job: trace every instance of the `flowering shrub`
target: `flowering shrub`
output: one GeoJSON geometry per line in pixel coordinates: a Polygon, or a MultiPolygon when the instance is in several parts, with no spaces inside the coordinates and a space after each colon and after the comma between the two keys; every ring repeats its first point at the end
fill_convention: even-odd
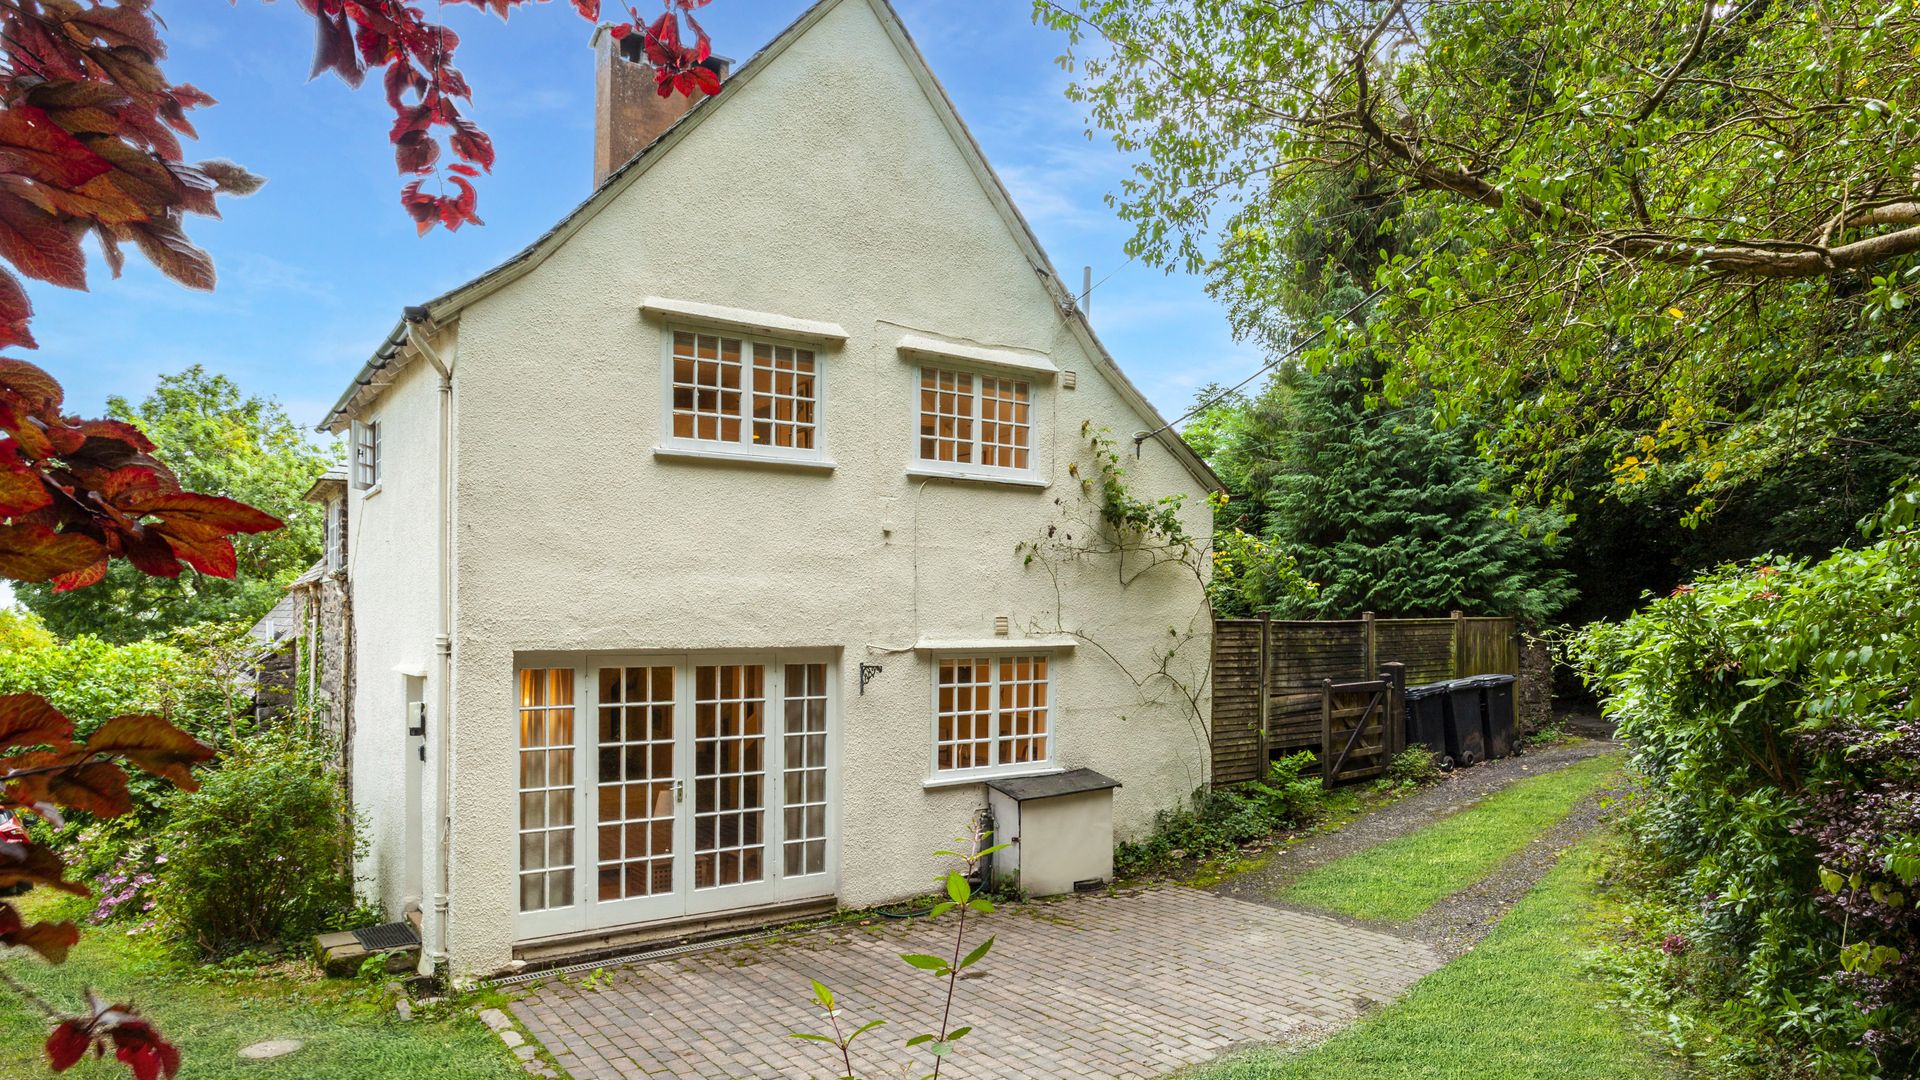
{"type": "Polygon", "coordinates": [[[165,856],[154,856],[146,845],[142,843],[123,856],[109,869],[95,878],[93,882],[95,905],[88,917],[92,923],[99,924],[147,915],[155,908],[156,901],[150,888],[156,883],[156,863],[165,863],[165,856]]]}
{"type": "Polygon", "coordinates": [[[325,751],[294,737],[268,734],[240,743],[207,778],[199,792],[174,799],[170,819],[158,838],[158,911],[166,928],[207,954],[226,954],[245,947],[288,941],[327,929],[334,917],[354,905],[352,866],[356,840],[343,792],[325,751]]]}
{"type": "Polygon", "coordinates": [[[1642,786],[1625,821],[1632,861],[1625,874],[1648,958],[1622,964],[1640,982],[1663,982],[1667,997],[1636,987],[1639,998],[1678,1015],[1661,1021],[1731,1067],[1838,1077],[1912,1076],[1920,1069],[1920,918],[1912,901],[1920,887],[1920,700],[1913,690],[1920,652],[1920,487],[1870,523],[1867,546],[1842,550],[1817,563],[1784,562],[1725,567],[1657,601],[1620,625],[1590,627],[1574,644],[1574,656],[1630,744],[1642,786]]]}

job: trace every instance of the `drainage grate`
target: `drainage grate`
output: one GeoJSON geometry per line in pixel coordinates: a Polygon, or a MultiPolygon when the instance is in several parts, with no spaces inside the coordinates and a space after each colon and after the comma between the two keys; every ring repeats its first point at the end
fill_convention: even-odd
{"type": "Polygon", "coordinates": [[[406,922],[395,922],[352,931],[354,938],[370,953],[382,952],[419,947],[420,941],[412,925],[406,922]]]}

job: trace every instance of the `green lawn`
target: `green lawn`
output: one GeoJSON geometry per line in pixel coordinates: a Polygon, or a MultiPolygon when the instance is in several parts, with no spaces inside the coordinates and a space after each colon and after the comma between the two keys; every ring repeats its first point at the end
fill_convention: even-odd
{"type": "Polygon", "coordinates": [[[1407,997],[1314,1048],[1296,1053],[1261,1051],[1181,1076],[1186,1080],[1657,1080],[1674,1074],[1656,1053],[1603,1005],[1601,987],[1583,972],[1584,955],[1591,943],[1595,841],[1574,848],[1476,949],[1419,982],[1407,997]]]}
{"type": "MultiPolygon", "coordinates": [[[[377,1080],[430,1077],[434,1080],[508,1080],[526,1076],[500,1042],[462,1009],[439,1019],[403,1023],[366,985],[343,981],[223,975],[172,963],[120,929],[92,928],[66,964],[55,968],[32,957],[10,957],[0,963],[9,974],[61,1008],[78,1009],[83,988],[90,985],[116,1000],[130,1002],[152,1018],[183,1053],[182,1080],[295,1080],[377,1080]],[[275,1037],[297,1039],[306,1045],[293,1055],[269,1063],[243,1063],[236,1055],[240,1047],[275,1037]]],[[[27,1079],[51,1076],[39,1051],[47,1030],[37,1013],[4,987],[0,986],[0,1077],[27,1079]]],[[[79,1080],[123,1080],[131,1074],[110,1056],[102,1062],[90,1058],[64,1075],[79,1080]]]]}
{"type": "Polygon", "coordinates": [[[1618,754],[1598,757],[1521,781],[1436,824],[1338,860],[1307,874],[1281,892],[1282,899],[1310,907],[1371,920],[1402,921],[1418,916],[1441,899],[1479,880],[1561,820],[1580,802],[1618,772],[1622,761],[1618,754]]]}

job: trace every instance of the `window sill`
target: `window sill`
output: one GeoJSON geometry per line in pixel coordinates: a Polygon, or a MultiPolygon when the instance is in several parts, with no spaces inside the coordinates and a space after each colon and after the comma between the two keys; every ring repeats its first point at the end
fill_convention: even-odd
{"type": "Polygon", "coordinates": [[[362,501],[373,498],[383,490],[383,483],[376,483],[360,491],[362,501]]]}
{"type": "Polygon", "coordinates": [[[652,451],[657,460],[702,463],[711,463],[755,467],[767,467],[805,472],[832,473],[838,464],[830,458],[796,458],[720,450],[674,446],[655,446],[652,451]]]}
{"type": "Polygon", "coordinates": [[[963,774],[936,774],[922,781],[923,791],[984,784],[991,781],[1022,777],[1046,776],[1064,773],[1066,769],[1050,764],[1027,767],[973,771],[963,774]]]}
{"type": "Polygon", "coordinates": [[[1051,487],[1051,481],[1030,475],[971,472],[921,466],[912,466],[906,469],[906,475],[912,478],[953,481],[959,483],[972,483],[1036,489],[1046,489],[1051,487]]]}

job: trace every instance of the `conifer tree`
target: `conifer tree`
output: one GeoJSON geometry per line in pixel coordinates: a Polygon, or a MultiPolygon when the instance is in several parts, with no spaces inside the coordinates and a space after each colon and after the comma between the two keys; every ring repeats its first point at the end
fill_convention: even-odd
{"type": "Polygon", "coordinates": [[[1294,618],[1351,618],[1367,610],[1385,616],[1439,616],[1455,610],[1542,622],[1555,614],[1571,597],[1566,574],[1552,566],[1551,542],[1562,522],[1548,511],[1515,511],[1465,428],[1439,426],[1428,403],[1386,407],[1378,401],[1374,374],[1361,361],[1329,366],[1316,373],[1288,371],[1278,378],[1286,387],[1268,431],[1273,441],[1249,473],[1246,514],[1258,516],[1263,537],[1298,560],[1301,573],[1319,588],[1287,598],[1271,613],[1294,618]]]}

